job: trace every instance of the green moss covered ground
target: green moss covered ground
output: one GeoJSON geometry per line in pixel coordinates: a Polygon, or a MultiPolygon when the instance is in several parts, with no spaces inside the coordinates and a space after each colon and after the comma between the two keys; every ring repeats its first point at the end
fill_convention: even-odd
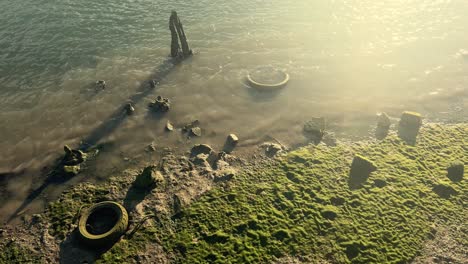
{"type": "MultiPolygon", "coordinates": [[[[466,174],[461,182],[453,182],[448,178],[446,168],[452,160],[461,160],[467,165],[468,146],[465,141],[468,136],[467,125],[442,126],[430,125],[423,128],[415,146],[409,146],[393,135],[380,142],[342,145],[334,147],[319,146],[300,149],[292,152],[276,164],[257,171],[248,171],[238,176],[226,188],[216,188],[186,209],[183,216],[174,222],[175,230],[159,234],[167,251],[177,252],[178,261],[188,263],[212,262],[217,263],[260,263],[291,255],[305,261],[316,262],[320,260],[328,260],[334,263],[406,263],[418,255],[425,241],[434,235],[433,222],[438,221],[468,223],[466,207],[462,203],[468,201],[466,174]],[[367,156],[378,168],[361,187],[350,187],[348,180],[349,170],[353,155],[367,156]]],[[[467,235],[462,235],[460,244],[467,245],[467,235]]],[[[467,234],[466,226],[462,226],[460,232],[467,234]]]]}
{"type": "MultiPolygon", "coordinates": [[[[291,152],[276,161],[244,169],[229,182],[219,184],[195,202],[188,206],[176,218],[169,215],[159,215],[157,220],[151,220],[131,238],[125,237],[106,252],[99,256],[98,263],[126,263],[135,261],[139,254],[152,245],[160,245],[159,249],[166,259],[181,263],[264,263],[291,256],[305,262],[317,263],[325,260],[334,263],[407,263],[420,253],[425,242],[436,235],[435,223],[458,225],[459,229],[454,237],[460,245],[468,246],[467,226],[462,224],[468,222],[466,205],[468,184],[466,173],[461,181],[453,181],[447,177],[447,165],[456,160],[468,165],[468,126],[464,124],[454,125],[427,125],[422,128],[415,146],[408,145],[393,134],[381,141],[340,144],[333,148],[322,145],[305,147],[291,152]],[[349,180],[350,165],[355,155],[361,155],[376,165],[377,169],[359,186],[349,180]]],[[[130,188],[131,180],[123,179],[112,179],[111,183],[99,186],[83,184],[63,194],[59,200],[49,205],[44,218],[50,225],[49,233],[59,239],[67,238],[74,229],[75,216],[81,208],[106,199],[112,199],[112,189],[119,189],[124,193],[130,188]]]]}

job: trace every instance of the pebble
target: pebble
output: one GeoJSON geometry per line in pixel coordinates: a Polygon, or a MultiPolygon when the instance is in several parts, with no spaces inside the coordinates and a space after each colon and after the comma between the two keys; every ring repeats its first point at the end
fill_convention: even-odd
{"type": "Polygon", "coordinates": [[[167,121],[166,126],[167,127],[165,127],[167,131],[173,131],[174,128],[171,122],[169,121],[167,121]]]}

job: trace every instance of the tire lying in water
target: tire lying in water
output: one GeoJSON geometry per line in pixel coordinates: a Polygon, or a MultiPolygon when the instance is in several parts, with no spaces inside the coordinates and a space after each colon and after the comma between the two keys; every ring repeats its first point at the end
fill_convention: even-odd
{"type": "Polygon", "coordinates": [[[266,91],[270,90],[274,90],[282,88],[288,83],[290,78],[288,73],[281,70],[270,67],[260,67],[248,73],[246,79],[248,85],[253,88],[266,91]]]}
{"type": "Polygon", "coordinates": [[[85,210],[80,216],[78,228],[80,237],[83,242],[88,245],[91,246],[101,247],[110,245],[114,243],[126,232],[128,225],[128,214],[125,208],[120,204],[110,201],[104,201],[96,204],[85,210]]]}

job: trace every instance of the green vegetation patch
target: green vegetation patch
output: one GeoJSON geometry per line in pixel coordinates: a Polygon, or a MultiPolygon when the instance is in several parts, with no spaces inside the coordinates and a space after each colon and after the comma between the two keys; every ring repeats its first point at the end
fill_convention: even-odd
{"type": "MultiPolygon", "coordinates": [[[[293,151],[276,164],[253,171],[244,171],[223,188],[215,188],[189,207],[185,208],[181,217],[173,221],[170,229],[160,230],[159,236],[167,252],[175,252],[177,261],[187,263],[261,263],[287,256],[295,256],[303,260],[313,262],[325,259],[335,263],[401,263],[408,262],[418,255],[425,241],[432,237],[431,226],[436,218],[446,223],[467,221],[463,202],[468,200],[467,193],[466,174],[461,181],[451,181],[447,176],[447,166],[455,159],[467,164],[467,147],[464,141],[468,136],[468,126],[463,124],[450,126],[428,125],[422,128],[415,147],[408,145],[393,134],[382,141],[356,144],[344,144],[333,147],[318,145],[293,151]],[[349,179],[350,165],[355,155],[360,155],[370,160],[378,168],[359,186],[350,186],[349,179]]],[[[462,241],[468,238],[463,234],[462,241]]]]}
{"type": "Polygon", "coordinates": [[[25,248],[23,248],[16,243],[12,241],[9,242],[5,244],[1,245],[0,246],[0,263],[42,263],[43,261],[40,257],[34,254],[29,250],[25,248]]]}

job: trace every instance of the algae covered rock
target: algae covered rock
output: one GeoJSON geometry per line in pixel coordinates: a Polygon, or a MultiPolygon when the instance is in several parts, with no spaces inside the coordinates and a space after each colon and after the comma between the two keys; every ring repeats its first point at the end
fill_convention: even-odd
{"type": "Polygon", "coordinates": [[[381,139],[385,138],[388,134],[391,123],[389,116],[385,113],[381,113],[378,117],[376,130],[375,134],[377,139],[381,139]]]}
{"type": "Polygon", "coordinates": [[[361,184],[365,182],[371,173],[377,169],[376,165],[373,162],[366,158],[362,156],[358,155],[356,155],[353,159],[351,166],[350,173],[349,184],[354,187],[361,184]]]}
{"type": "Polygon", "coordinates": [[[451,180],[455,182],[460,181],[463,179],[464,170],[464,166],[463,162],[459,161],[455,161],[450,163],[447,169],[447,177],[451,180]]]}
{"type": "Polygon", "coordinates": [[[164,180],[164,178],[160,171],[156,170],[156,166],[149,166],[145,168],[144,168],[143,172],[137,176],[136,180],[134,181],[133,185],[138,188],[150,188],[154,187],[158,184],[162,183],[164,180]]]}
{"type": "Polygon", "coordinates": [[[310,139],[315,143],[318,144],[322,139],[324,135],[325,128],[326,122],[324,117],[315,117],[305,123],[303,129],[304,135],[310,139]]]}
{"type": "Polygon", "coordinates": [[[416,142],[416,138],[419,132],[419,130],[422,124],[422,117],[420,113],[414,112],[406,111],[402,113],[401,118],[399,122],[398,133],[399,137],[408,143],[413,144],[416,142]]]}

